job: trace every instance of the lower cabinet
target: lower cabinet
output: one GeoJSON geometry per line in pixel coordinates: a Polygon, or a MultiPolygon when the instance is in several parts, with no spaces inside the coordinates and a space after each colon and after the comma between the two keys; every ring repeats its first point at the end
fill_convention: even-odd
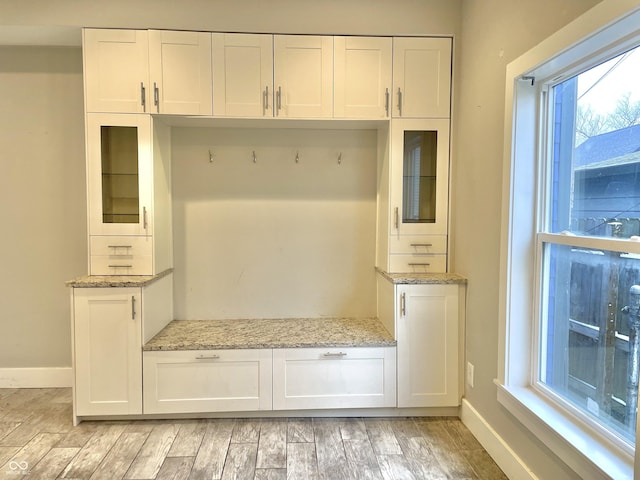
{"type": "Polygon", "coordinates": [[[144,412],[148,414],[272,410],[272,355],[270,349],[244,349],[207,351],[201,350],[177,351],[152,351],[144,352],[144,412]]]}
{"type": "Polygon", "coordinates": [[[396,347],[359,348],[306,348],[274,349],[273,354],[273,410],[392,407],[396,407],[396,347]]]}
{"type": "Polygon", "coordinates": [[[141,324],[142,320],[141,289],[136,287],[130,288],[73,288],[72,294],[74,330],[75,416],[142,414],[142,356],[141,352],[142,336],[141,324]]]}

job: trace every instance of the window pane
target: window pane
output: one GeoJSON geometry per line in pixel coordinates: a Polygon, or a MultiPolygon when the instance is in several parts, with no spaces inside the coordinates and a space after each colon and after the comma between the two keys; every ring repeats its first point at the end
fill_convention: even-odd
{"type": "Polygon", "coordinates": [[[584,249],[560,245],[546,244],[546,258],[544,275],[547,306],[542,316],[539,380],[560,395],[632,443],[635,439],[635,430],[638,384],[638,342],[637,331],[640,326],[640,256],[615,252],[584,249]]]}
{"type": "Polygon", "coordinates": [[[570,231],[577,234],[607,237],[629,237],[640,234],[640,84],[637,80],[637,74],[640,70],[640,49],[636,48],[555,86],[552,92],[553,107],[552,144],[552,196],[550,227],[552,232],[570,231]]]}
{"type": "Polygon", "coordinates": [[[434,223],[436,214],[436,184],[437,146],[437,131],[404,131],[404,140],[403,183],[403,223],[434,223]]]}

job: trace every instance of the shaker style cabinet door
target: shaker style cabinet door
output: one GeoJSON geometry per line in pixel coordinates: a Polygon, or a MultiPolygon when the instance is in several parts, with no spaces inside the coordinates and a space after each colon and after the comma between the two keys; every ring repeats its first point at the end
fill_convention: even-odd
{"type": "Polygon", "coordinates": [[[397,289],[396,304],[396,328],[398,367],[398,407],[438,407],[459,405],[458,296],[458,285],[399,285],[397,289]]]}
{"type": "Polygon", "coordinates": [[[153,113],[191,115],[212,115],[212,84],[211,33],[201,32],[171,31],[149,30],[150,97],[153,105],[147,110],[153,113]]]}
{"type": "Polygon", "coordinates": [[[390,117],[392,53],[392,39],[388,37],[353,37],[335,36],[334,41],[334,117],[341,118],[373,118],[380,119],[390,117]]]}
{"type": "Polygon", "coordinates": [[[451,68],[451,48],[452,42],[450,38],[402,38],[396,37],[393,41],[393,116],[411,118],[448,118],[450,114],[451,68]]]}
{"type": "Polygon", "coordinates": [[[86,112],[107,112],[142,113],[152,111],[148,102],[150,97],[149,78],[148,35],[147,30],[135,30],[83,29],[83,38],[85,100],[86,112]]]}
{"type": "Polygon", "coordinates": [[[142,315],[141,294],[139,288],[73,288],[73,295],[75,399],[76,416],[100,415],[142,414],[142,344],[141,333],[142,315]]]}
{"type": "Polygon", "coordinates": [[[333,113],[333,36],[284,35],[275,35],[274,40],[274,67],[275,117],[304,118],[332,117],[333,113]]]}
{"type": "Polygon", "coordinates": [[[88,113],[86,119],[87,164],[89,207],[89,235],[152,235],[152,194],[151,119],[149,115],[111,114],[94,114],[88,113]]]}
{"type": "Polygon", "coordinates": [[[269,34],[250,34],[212,33],[213,59],[213,113],[217,116],[246,117],[273,117],[273,36],[269,34]]]}

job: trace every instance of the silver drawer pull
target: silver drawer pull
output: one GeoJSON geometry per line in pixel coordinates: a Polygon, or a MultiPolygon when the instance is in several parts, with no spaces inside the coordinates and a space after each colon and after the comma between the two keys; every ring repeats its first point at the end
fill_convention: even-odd
{"type": "Polygon", "coordinates": [[[216,354],[211,354],[213,355],[197,355],[196,358],[198,360],[204,360],[215,359],[219,359],[220,357],[220,356],[216,354]]]}
{"type": "Polygon", "coordinates": [[[127,249],[132,248],[132,245],[108,245],[108,248],[116,249],[123,248],[127,249]]]}
{"type": "Polygon", "coordinates": [[[110,268],[131,268],[134,266],[130,264],[126,265],[117,265],[111,264],[107,266],[110,268]]]}
{"type": "Polygon", "coordinates": [[[347,356],[347,353],[343,352],[337,352],[335,353],[329,352],[323,354],[323,357],[332,358],[344,357],[347,356]]]}
{"type": "Polygon", "coordinates": [[[430,263],[408,263],[409,266],[430,266],[430,263]]]}
{"type": "Polygon", "coordinates": [[[411,243],[410,246],[413,247],[431,247],[434,246],[430,243],[411,243]]]}

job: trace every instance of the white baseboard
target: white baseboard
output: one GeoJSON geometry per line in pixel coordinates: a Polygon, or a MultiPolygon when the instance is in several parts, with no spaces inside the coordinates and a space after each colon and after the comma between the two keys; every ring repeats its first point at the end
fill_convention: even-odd
{"type": "Polygon", "coordinates": [[[479,413],[473,407],[466,399],[463,399],[461,409],[461,419],[463,423],[472,433],[507,476],[512,479],[535,480],[539,479],[527,466],[479,413]]]}
{"type": "Polygon", "coordinates": [[[71,366],[61,368],[0,368],[0,388],[52,388],[71,387],[72,383],[73,375],[71,366]]]}

